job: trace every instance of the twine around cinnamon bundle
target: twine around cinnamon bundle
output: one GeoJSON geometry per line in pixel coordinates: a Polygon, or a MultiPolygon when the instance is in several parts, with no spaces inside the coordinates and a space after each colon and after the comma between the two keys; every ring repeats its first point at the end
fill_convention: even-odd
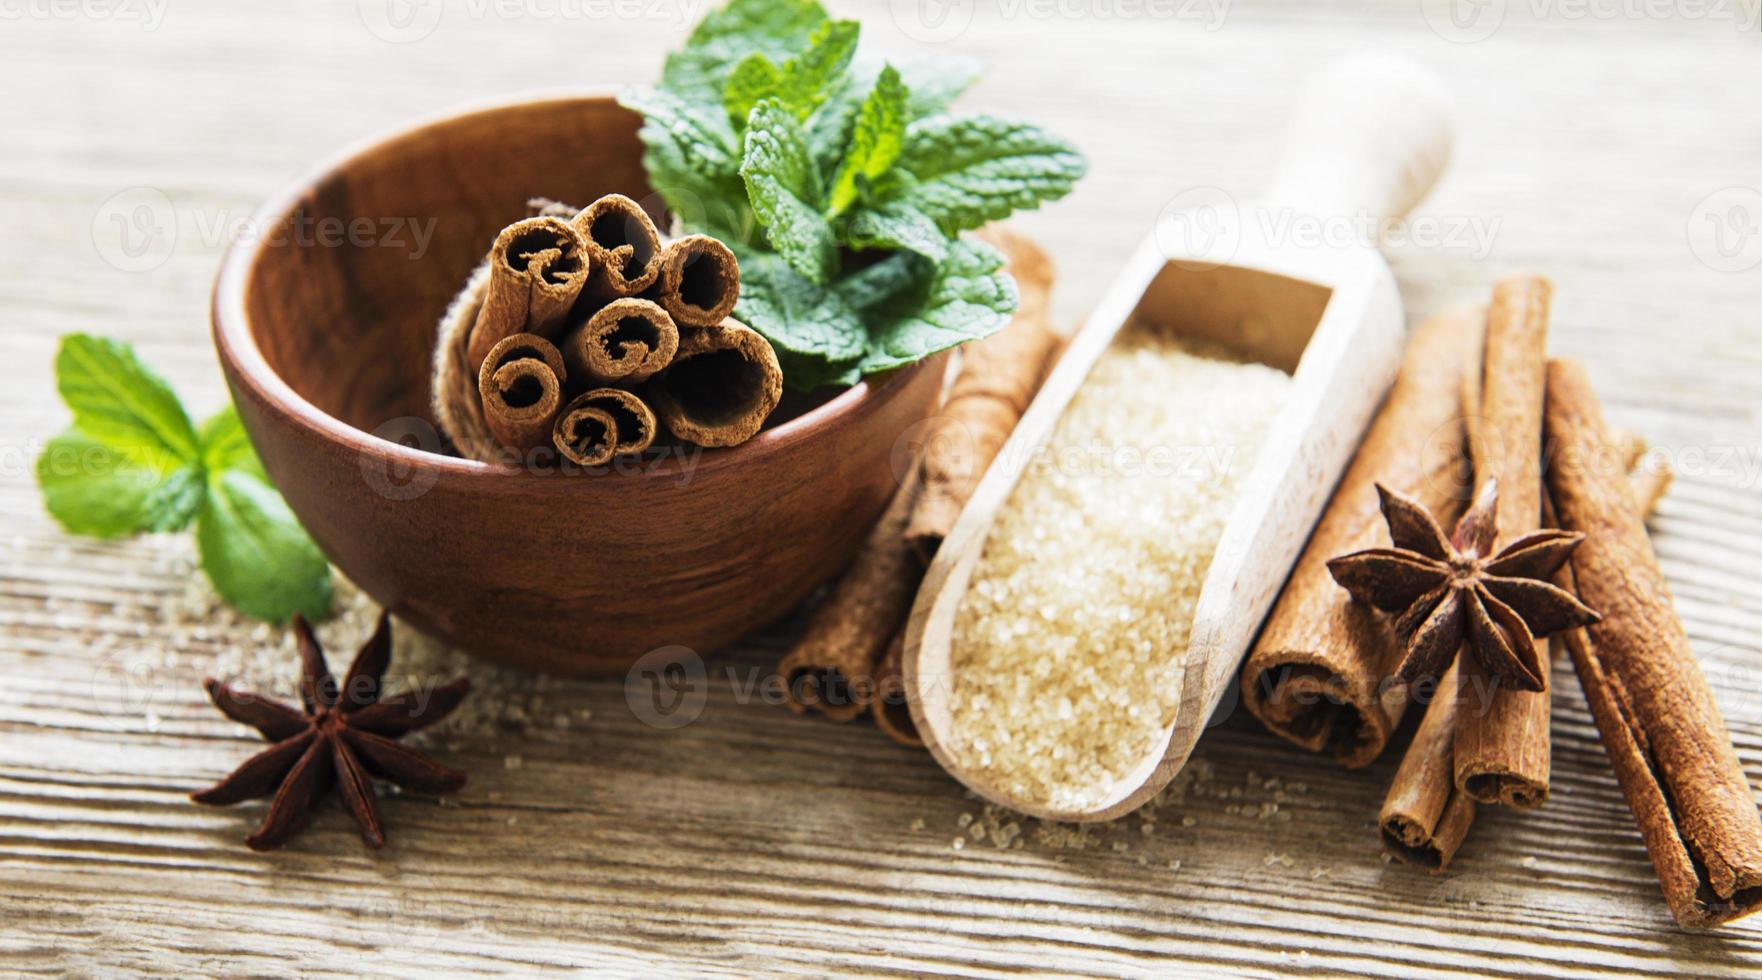
{"type": "Polygon", "coordinates": [[[647,450],[663,433],[704,446],[733,446],[755,435],[781,399],[781,368],[767,340],[728,317],[739,296],[739,266],[727,245],[702,235],[665,242],[640,204],[622,195],[606,195],[579,211],[552,202],[534,201],[535,214],[506,227],[440,321],[431,393],[435,418],[462,456],[483,462],[537,461],[535,453],[547,449],[578,465],[593,466],[647,450]]]}

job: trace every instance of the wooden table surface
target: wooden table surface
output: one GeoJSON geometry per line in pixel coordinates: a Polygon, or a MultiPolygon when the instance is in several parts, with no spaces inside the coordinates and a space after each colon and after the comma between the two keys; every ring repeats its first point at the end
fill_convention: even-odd
{"type": "MultiPolygon", "coordinates": [[[[518,92],[650,79],[701,1],[431,0],[403,32],[388,28],[383,0],[239,3],[220,0],[0,4],[0,419],[0,515],[0,971],[391,972],[559,967],[706,972],[1246,973],[1750,973],[1762,970],[1762,922],[1696,935],[1674,927],[1569,667],[1556,667],[1553,800],[1537,814],[1485,812],[1449,875],[1431,877],[1381,859],[1372,824],[1395,757],[1354,773],[1290,749],[1240,713],[1206,736],[1176,790],[1155,813],[1077,834],[1024,821],[1020,848],[969,838],[962,824],[982,808],[924,755],[890,744],[866,723],[840,727],[788,715],[755,688],[789,638],[787,625],[709,664],[707,705],[693,725],[660,731],[638,720],[621,681],[547,678],[473,665],[480,703],[428,746],[473,774],[456,801],[389,800],[390,847],[369,854],[334,805],[286,851],[260,856],[240,843],[261,811],[196,808],[185,795],[232,769],[257,743],[206,705],[195,680],[215,671],[284,685],[292,674],[273,634],[208,606],[184,539],[97,542],[67,537],[44,515],[30,469],[42,442],[66,423],[49,371],[58,334],[84,330],[130,339],[202,415],[225,398],[207,333],[207,293],[225,239],[259,199],[341,145],[465,101],[518,92]],[[141,187],[161,191],[170,207],[144,260],[120,249],[141,187]]],[[[882,42],[976,55],[992,67],[966,104],[1035,118],[1078,141],[1093,163],[1078,193],[1024,221],[1061,263],[1057,310],[1067,324],[1081,315],[1165,202],[1196,186],[1250,195],[1269,178],[1284,114],[1303,80],[1338,55],[1368,46],[1408,52],[1443,75],[1459,106],[1457,158],[1419,217],[1436,238],[1390,245],[1411,318],[1483,296],[1499,274],[1539,269],[1557,282],[1555,349],[1586,361],[1615,418],[1670,454],[1680,476],[1654,523],[1658,551],[1753,784],[1762,784],[1762,247],[1762,43],[1754,3],[1464,3],[1459,9],[1386,3],[964,0],[933,26],[909,3],[832,3],[882,42]]],[[[406,638],[399,649],[428,670],[464,662],[406,638]]],[[[359,606],[324,632],[340,650],[369,611],[359,606]]]]}

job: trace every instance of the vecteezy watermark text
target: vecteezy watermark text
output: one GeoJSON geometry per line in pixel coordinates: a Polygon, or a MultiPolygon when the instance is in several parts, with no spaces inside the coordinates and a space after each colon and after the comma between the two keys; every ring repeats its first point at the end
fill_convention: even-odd
{"type": "Polygon", "coordinates": [[[1754,31],[1758,25],[1758,10],[1752,0],[1417,0],[1424,20],[1439,37],[1455,43],[1472,43],[1487,39],[1502,29],[1513,9],[1521,12],[1533,21],[1644,21],[1729,22],[1739,31],[1754,31]]]}
{"type": "Polygon", "coordinates": [[[169,0],[0,0],[0,21],[106,21],[139,23],[143,31],[152,32],[162,25],[169,0]]]}
{"type": "Polygon", "coordinates": [[[229,244],[261,242],[271,247],[389,249],[401,251],[414,262],[426,256],[439,222],[434,216],[391,215],[319,216],[302,211],[268,223],[225,207],[180,207],[160,188],[143,186],[124,189],[105,200],[95,212],[90,230],[98,254],[111,266],[129,272],[149,271],[162,265],[173,253],[179,241],[198,241],[204,248],[215,250],[229,244]]]}
{"type": "Polygon", "coordinates": [[[700,19],[712,0],[454,0],[356,0],[361,21],[371,34],[388,43],[407,44],[425,40],[449,16],[475,23],[491,20],[533,21],[600,22],[612,20],[665,22],[683,30],[700,19]]]}
{"type": "Polygon", "coordinates": [[[1182,192],[1164,204],[1154,230],[1158,247],[1167,258],[1193,268],[1214,268],[1232,261],[1247,235],[1270,246],[1309,249],[1339,249],[1357,246],[1385,248],[1404,247],[1459,252],[1478,260],[1488,257],[1502,226],[1502,217],[1477,214],[1426,214],[1393,217],[1377,215],[1363,209],[1340,215],[1313,213],[1295,206],[1258,202],[1241,203],[1219,187],[1198,187],[1182,192]]]}

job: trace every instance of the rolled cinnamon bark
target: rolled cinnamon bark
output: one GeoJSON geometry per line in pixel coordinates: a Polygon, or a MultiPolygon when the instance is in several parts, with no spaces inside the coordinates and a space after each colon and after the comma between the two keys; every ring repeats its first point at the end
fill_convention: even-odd
{"type": "Polygon", "coordinates": [[[666,244],[661,258],[659,279],[652,292],[655,299],[669,314],[679,327],[715,327],[731,315],[738,300],[740,288],[738,264],[734,253],[719,240],[703,235],[690,235],[666,244]]]}
{"type": "Polygon", "coordinates": [[[1457,706],[1458,665],[1452,665],[1438,682],[1419,727],[1400,764],[1379,816],[1379,826],[1385,850],[1400,860],[1433,871],[1444,871],[1464,838],[1475,816],[1475,801],[1455,787],[1452,746],[1457,706]]]}
{"type": "Polygon", "coordinates": [[[467,352],[471,369],[478,370],[492,348],[507,337],[519,333],[532,333],[547,337],[559,330],[588,278],[584,240],[570,224],[560,218],[545,216],[524,219],[508,226],[498,236],[490,252],[488,283],[472,329],[467,352]]]}
{"type": "Polygon", "coordinates": [[[1687,927],[1711,927],[1762,908],[1762,820],[1707,681],[1695,659],[1642,522],[1627,504],[1631,491],[1608,462],[1619,455],[1583,369],[1569,361],[1549,363],[1546,417],[1551,456],[1547,484],[1561,527],[1586,534],[1569,564],[1580,599],[1603,614],[1600,623],[1564,634],[1566,643],[1621,788],[1636,819],[1676,922],[1687,927]]]}
{"type": "MultiPolygon", "coordinates": [[[[1541,445],[1551,284],[1544,278],[1522,275],[1497,282],[1488,316],[1474,444],[1470,446],[1478,485],[1488,479],[1499,480],[1496,549],[1541,527],[1541,445]]],[[[1465,703],[1455,714],[1454,766],[1457,785],[1478,802],[1530,808],[1547,800],[1550,769],[1550,691],[1522,691],[1502,684],[1474,657],[1462,664],[1457,690],[1465,703]]],[[[1540,662],[1548,663],[1544,650],[1538,649],[1540,662]]]]}
{"type": "Polygon", "coordinates": [[[1020,301],[1012,320],[996,334],[961,348],[961,365],[944,405],[926,436],[922,466],[924,487],[904,532],[922,561],[928,563],[954,524],[972,492],[1038,390],[1048,361],[1060,345],[1060,336],[1051,329],[1048,308],[1054,270],[1050,258],[1029,239],[1001,227],[991,227],[980,235],[1006,255],[1006,270],[1017,283],[1020,301]]]}
{"type": "Polygon", "coordinates": [[[561,355],[552,343],[534,334],[518,333],[505,338],[488,351],[479,372],[479,393],[486,423],[498,442],[507,449],[525,453],[550,443],[550,434],[561,404],[565,370],[561,355]]]}
{"type": "Polygon", "coordinates": [[[921,484],[914,468],[870,532],[860,552],[823,603],[814,610],[800,639],[779,662],[778,672],[784,682],[785,705],[798,714],[813,710],[843,723],[867,711],[876,694],[875,673],[878,662],[896,635],[903,637],[901,629],[922,576],[922,567],[904,540],[903,531],[921,484]]]}
{"type": "Polygon", "coordinates": [[[642,453],[654,443],[658,429],[656,417],[650,407],[633,393],[618,388],[597,388],[577,396],[557,417],[550,436],[557,449],[571,462],[587,467],[603,465],[618,455],[642,453]]]}
{"type": "Polygon", "coordinates": [[[673,363],[643,388],[656,413],[674,436],[707,447],[735,446],[755,436],[782,396],[782,373],[775,353],[763,336],[730,318],[714,326],[683,331],[673,363]]]}
{"type": "MultiPolygon", "coordinates": [[[[1385,850],[1397,859],[1433,871],[1445,871],[1465,837],[1475,816],[1476,801],[1456,787],[1453,746],[1457,705],[1457,668],[1453,665],[1436,686],[1416,735],[1407,750],[1389,790],[1378,821],[1385,850]]],[[[1627,462],[1635,512],[1645,517],[1653,511],[1671,479],[1668,467],[1640,468],[1638,454],[1630,454],[1627,462]]],[[[1551,652],[1558,652],[1562,643],[1551,642],[1551,652]]],[[[1626,445],[1644,445],[1631,438],[1626,445]]]]}
{"type": "Polygon", "coordinates": [[[585,252],[588,258],[589,276],[585,290],[591,296],[602,301],[637,295],[654,284],[661,271],[662,243],[653,220],[637,202],[623,195],[611,194],[599,198],[574,216],[572,223],[585,241],[585,252]]]}
{"type": "Polygon", "coordinates": [[[897,743],[911,747],[922,748],[924,743],[918,733],[910,713],[902,670],[905,629],[902,624],[877,668],[875,696],[870,708],[877,727],[888,737],[897,743]]]}
{"type": "Polygon", "coordinates": [[[565,338],[562,350],[571,376],[595,385],[633,384],[648,380],[671,363],[678,349],[679,333],[670,316],[658,304],[638,298],[619,298],[611,301],[565,338]]]}
{"type": "Polygon", "coordinates": [[[1434,316],[1417,328],[1409,342],[1397,380],[1324,513],[1242,670],[1241,689],[1245,706],[1271,730],[1306,750],[1331,752],[1346,767],[1364,767],[1380,755],[1405,706],[1405,691],[1384,683],[1401,654],[1387,621],[1337,587],[1325,566],[1331,557],[1386,543],[1375,485],[1379,480],[1420,500],[1448,527],[1464,509],[1470,484],[1464,458],[1459,382],[1479,350],[1485,316],[1471,308],[1434,316]]]}

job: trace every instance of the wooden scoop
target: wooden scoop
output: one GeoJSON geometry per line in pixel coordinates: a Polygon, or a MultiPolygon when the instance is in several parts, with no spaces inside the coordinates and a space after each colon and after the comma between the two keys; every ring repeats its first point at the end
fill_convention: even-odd
{"type": "Polygon", "coordinates": [[[1434,77],[1408,60],[1361,56],[1335,65],[1310,83],[1296,111],[1283,164],[1264,200],[1239,205],[1219,190],[1191,191],[1171,203],[1199,207],[1165,212],[1076,337],[977,488],[927,572],[907,627],[903,673],[913,720],[934,758],[971,790],[1012,809],[1051,820],[1082,821],[1116,818],[1142,805],[1179,772],[1225,691],[1235,691],[1235,672],[1396,371],[1405,333],[1404,312],[1393,275],[1363,226],[1372,219],[1398,220],[1425,195],[1448,160],[1452,136],[1446,102],[1434,77]],[[956,613],[997,513],[1096,361],[1123,327],[1141,318],[1191,338],[1208,340],[1294,375],[1289,395],[1227,520],[1198,601],[1184,662],[1177,713],[1164,743],[1109,788],[1093,809],[1070,811],[1011,795],[965,758],[952,717],[951,635],[956,613]]]}

